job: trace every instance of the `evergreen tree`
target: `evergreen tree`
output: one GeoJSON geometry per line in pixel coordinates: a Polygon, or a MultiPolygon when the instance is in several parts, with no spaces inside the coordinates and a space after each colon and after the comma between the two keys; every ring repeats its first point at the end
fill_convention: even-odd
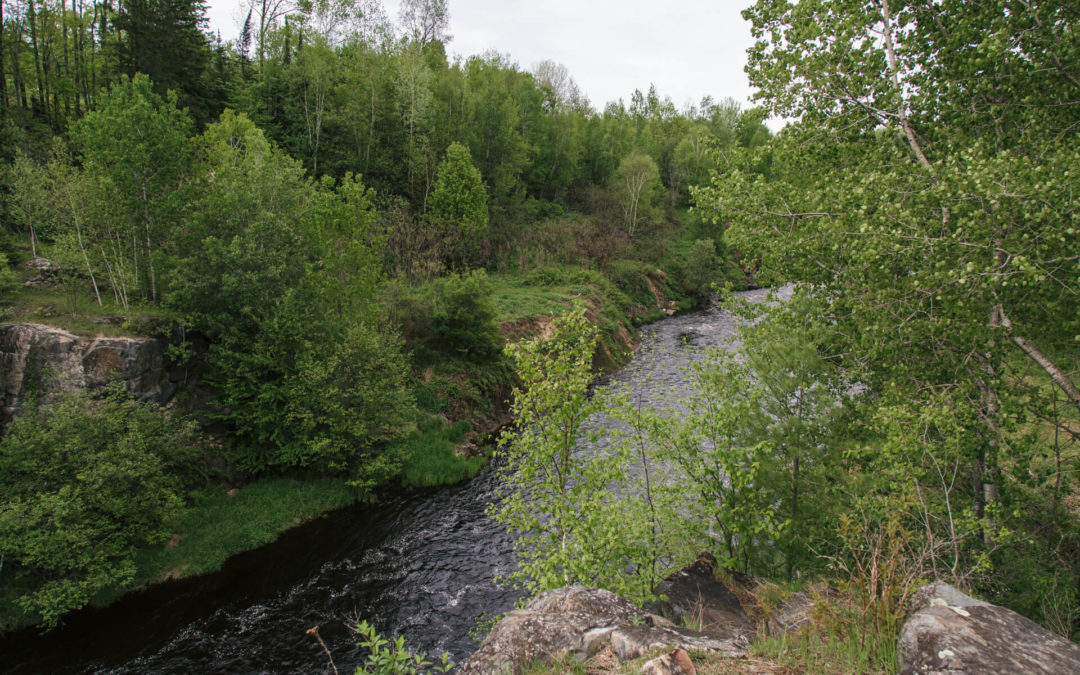
{"type": "Polygon", "coordinates": [[[178,91],[181,106],[189,108],[194,118],[202,124],[218,114],[221,102],[210,99],[203,85],[203,79],[211,61],[211,49],[207,36],[201,31],[205,23],[206,0],[126,0],[115,17],[115,25],[122,35],[120,50],[121,67],[129,77],[141,72],[149,76],[160,93],[170,90],[178,91]]]}
{"type": "Polygon", "coordinates": [[[450,236],[460,242],[459,254],[466,260],[474,256],[488,228],[487,194],[479,170],[474,167],[468,149],[455,142],[448,148],[446,157],[440,166],[435,186],[429,201],[429,215],[450,227],[450,236]]]}

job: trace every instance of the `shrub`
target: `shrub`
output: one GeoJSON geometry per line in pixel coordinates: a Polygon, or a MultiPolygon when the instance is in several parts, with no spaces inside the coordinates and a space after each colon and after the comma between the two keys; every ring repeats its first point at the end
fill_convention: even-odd
{"type": "Polygon", "coordinates": [[[127,584],[135,577],[135,547],[164,540],[167,533],[162,525],[184,505],[182,474],[197,454],[189,424],[166,416],[153,405],[132,401],[118,384],[97,400],[82,394],[71,394],[52,406],[32,409],[14,422],[0,444],[0,546],[5,562],[0,583],[0,597],[28,617],[40,618],[46,627],[54,626],[61,615],[84,605],[103,589],[127,584]]]}
{"type": "Polygon", "coordinates": [[[438,281],[436,286],[437,302],[431,319],[432,347],[443,353],[459,355],[471,361],[479,362],[498,356],[503,346],[496,321],[496,312],[490,297],[491,287],[484,270],[478,270],[464,275],[453,274],[438,281]]]}
{"type": "Polygon", "coordinates": [[[720,259],[717,254],[713,239],[700,239],[695,241],[687,257],[683,270],[683,282],[686,289],[689,293],[699,298],[711,295],[713,284],[719,280],[720,272],[720,259]]]}
{"type": "Polygon", "coordinates": [[[406,465],[404,471],[404,482],[408,485],[420,487],[429,487],[457,483],[474,477],[485,461],[483,458],[466,458],[456,455],[454,445],[463,441],[471,426],[466,422],[459,422],[451,427],[446,427],[441,423],[433,429],[426,429],[410,438],[406,444],[406,465]]]}
{"type": "Polygon", "coordinates": [[[404,643],[404,638],[399,637],[391,641],[381,636],[374,627],[366,621],[358,621],[353,624],[352,628],[361,638],[359,645],[367,650],[369,654],[364,663],[357,667],[354,675],[420,675],[424,673],[447,673],[456,665],[449,659],[449,654],[444,652],[439,658],[438,664],[434,664],[426,654],[409,652],[404,643]]]}

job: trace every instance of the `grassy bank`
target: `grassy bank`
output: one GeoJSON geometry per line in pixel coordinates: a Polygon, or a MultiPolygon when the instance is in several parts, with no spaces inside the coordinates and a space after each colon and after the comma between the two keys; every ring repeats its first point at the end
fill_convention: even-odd
{"type": "MultiPolygon", "coordinates": [[[[135,577],[132,583],[122,588],[113,587],[99,593],[92,600],[96,606],[106,606],[126,592],[159,582],[207,574],[219,570],[229,557],[273,542],[283,532],[334,510],[357,502],[364,495],[342,479],[332,478],[304,481],[287,478],[266,478],[234,489],[204,488],[190,494],[188,507],[165,525],[171,535],[166,543],[137,550],[135,557],[135,577]]],[[[37,623],[35,618],[22,611],[15,602],[19,593],[29,589],[16,589],[0,598],[0,630],[12,630],[37,623]]]]}
{"type": "MultiPolygon", "coordinates": [[[[529,265],[527,269],[499,269],[427,279],[391,279],[383,285],[386,322],[402,337],[408,362],[408,387],[416,406],[399,437],[374,449],[390,469],[381,474],[384,486],[405,488],[449,485],[473,478],[488,460],[482,447],[508,419],[508,402],[516,377],[502,350],[505,343],[547,335],[553,320],[580,303],[600,330],[602,340],[593,360],[596,374],[610,372],[629,360],[637,341],[636,327],[695,305],[695,294],[686,282],[695,244],[692,231],[678,228],[660,233],[663,245],[641,244],[643,251],[625,250],[623,257],[601,263],[577,258],[529,265]]],[[[136,550],[133,579],[97,592],[92,603],[104,606],[128,590],[165,581],[215,572],[231,556],[272,543],[284,531],[370,495],[350,483],[348,472],[332,478],[328,471],[300,470],[290,476],[264,476],[237,471],[225,450],[209,450],[209,464],[192,474],[204,476],[186,496],[184,508],[164,521],[165,542],[136,550]]],[[[1,320],[40,323],[64,329],[86,338],[145,335],[180,319],[158,305],[144,304],[123,308],[107,293],[99,306],[85,279],[76,275],[28,285],[37,275],[24,258],[14,257],[13,276],[0,301],[1,320]]],[[[14,602],[30,589],[7,585],[0,600],[0,629],[8,630],[36,621],[14,602]]],[[[178,404],[168,417],[192,411],[202,403],[178,404]]],[[[724,280],[719,259],[710,271],[716,283],[724,280]]],[[[228,426],[215,427],[228,447],[228,426]]],[[[190,398],[205,403],[205,393],[190,398]]]]}
{"type": "Polygon", "coordinates": [[[270,478],[255,481],[236,489],[209,488],[192,492],[189,508],[168,526],[173,535],[165,545],[140,551],[136,559],[137,571],[135,586],[209,573],[219,570],[230,556],[271,543],[284,531],[334,510],[357,502],[364,495],[341,478],[326,478],[304,481],[287,478],[270,478]]]}

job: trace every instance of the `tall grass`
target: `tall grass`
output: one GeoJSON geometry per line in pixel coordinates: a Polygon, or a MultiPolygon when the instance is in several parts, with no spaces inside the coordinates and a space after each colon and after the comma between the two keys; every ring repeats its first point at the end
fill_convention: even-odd
{"type": "Polygon", "coordinates": [[[454,484],[474,477],[487,460],[483,457],[464,458],[455,453],[455,445],[462,442],[471,425],[463,421],[448,427],[440,421],[432,424],[406,440],[405,467],[403,481],[407,486],[426,487],[454,484]]]}

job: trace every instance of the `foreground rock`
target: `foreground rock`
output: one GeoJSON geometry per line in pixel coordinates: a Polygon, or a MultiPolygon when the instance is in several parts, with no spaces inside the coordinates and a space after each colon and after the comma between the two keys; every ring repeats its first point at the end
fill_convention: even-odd
{"type": "Polygon", "coordinates": [[[664,596],[668,600],[650,605],[650,609],[676,623],[693,626],[708,635],[725,638],[742,635],[753,635],[755,626],[745,612],[737,596],[716,578],[717,560],[711,555],[703,552],[694,563],[675,573],[659,584],[656,589],[657,595],[664,596]]]}
{"type": "Polygon", "coordinates": [[[686,651],[682,649],[677,649],[667,654],[647,662],[642,668],[641,675],[697,675],[697,670],[686,651]]]}
{"type": "Polygon", "coordinates": [[[528,663],[557,661],[567,657],[582,660],[598,654],[618,662],[635,659],[655,649],[683,649],[726,654],[734,657],[745,656],[746,637],[742,635],[722,638],[675,626],[669,621],[648,613],[609,591],[575,586],[546,592],[538,596],[523,609],[511,611],[494,627],[477,652],[465,663],[460,672],[474,674],[515,673],[528,663]]]}
{"type": "Polygon", "coordinates": [[[1019,673],[1034,673],[1072,675],[1080,672],[1080,646],[1054,634],[1030,620],[1010,610],[973,599],[950,586],[940,582],[921,588],[912,601],[911,612],[902,629],[899,660],[900,674],[955,675],[963,674],[1008,675],[1019,673]]]}
{"type": "Polygon", "coordinates": [[[46,402],[58,395],[81,389],[92,390],[105,386],[114,377],[119,378],[131,394],[141,400],[165,403],[176,392],[177,382],[166,367],[165,344],[153,338],[101,338],[86,340],[60,329],[37,324],[3,323],[0,327],[0,426],[9,422],[33,391],[41,402],[46,402]]]}

